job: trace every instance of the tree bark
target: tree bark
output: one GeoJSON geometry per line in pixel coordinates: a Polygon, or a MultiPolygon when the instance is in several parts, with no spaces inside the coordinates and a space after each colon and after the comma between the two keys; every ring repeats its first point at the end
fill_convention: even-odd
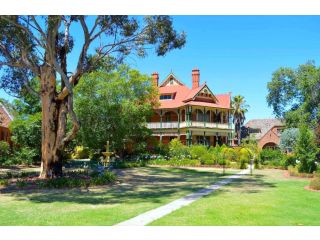
{"type": "Polygon", "coordinates": [[[62,175],[62,159],[61,159],[63,148],[62,140],[66,133],[67,107],[65,101],[56,101],[55,97],[56,95],[56,77],[54,71],[48,67],[43,67],[41,77],[41,91],[42,113],[42,152],[41,167],[40,178],[50,178],[57,177],[62,175]]]}

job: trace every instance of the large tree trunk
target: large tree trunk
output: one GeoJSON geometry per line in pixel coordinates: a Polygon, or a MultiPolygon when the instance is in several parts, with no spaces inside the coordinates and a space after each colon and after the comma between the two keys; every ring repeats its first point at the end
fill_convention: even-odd
{"type": "Polygon", "coordinates": [[[65,136],[66,132],[66,125],[67,103],[64,101],[58,101],[55,99],[56,93],[56,78],[54,72],[49,68],[44,68],[41,77],[41,91],[42,113],[42,150],[41,169],[40,178],[50,178],[60,176],[62,175],[62,161],[61,157],[64,146],[63,147],[62,141],[65,136]]]}

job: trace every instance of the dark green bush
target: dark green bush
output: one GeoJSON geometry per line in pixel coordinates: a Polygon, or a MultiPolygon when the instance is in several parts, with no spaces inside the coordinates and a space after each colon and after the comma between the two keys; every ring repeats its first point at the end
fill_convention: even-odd
{"type": "MultiPolygon", "coordinates": [[[[42,117],[41,112],[31,115],[25,115],[17,117],[10,123],[11,139],[14,143],[15,148],[14,152],[20,152],[19,148],[23,148],[32,149],[34,157],[33,158],[34,163],[39,163],[41,159],[41,131],[42,117]]],[[[24,162],[26,161],[21,161],[24,162]]]]}
{"type": "Polygon", "coordinates": [[[286,155],[281,152],[280,150],[276,149],[263,149],[260,153],[261,164],[264,165],[266,165],[274,167],[285,167],[286,162],[285,161],[286,155]]]}
{"type": "Polygon", "coordinates": [[[86,187],[98,185],[103,185],[114,182],[116,180],[116,176],[114,173],[110,172],[104,172],[102,173],[92,174],[91,176],[71,177],[70,176],[57,178],[41,181],[38,182],[38,187],[41,188],[73,188],[86,187]]]}
{"type": "Polygon", "coordinates": [[[309,188],[316,190],[320,190],[320,179],[319,177],[315,177],[317,178],[312,179],[309,186],[311,187],[309,188]]]}
{"type": "Polygon", "coordinates": [[[10,155],[10,147],[8,143],[4,141],[0,141],[0,165],[4,164],[8,159],[10,155]]]}

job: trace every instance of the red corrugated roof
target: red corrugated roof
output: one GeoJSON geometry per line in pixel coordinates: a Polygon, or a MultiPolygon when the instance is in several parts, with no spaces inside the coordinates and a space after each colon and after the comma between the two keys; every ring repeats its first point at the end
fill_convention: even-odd
{"type": "Polygon", "coordinates": [[[218,101],[217,103],[212,103],[192,100],[187,102],[183,102],[186,100],[189,100],[193,98],[205,85],[206,84],[203,84],[197,88],[193,89],[191,89],[184,85],[173,85],[169,86],[159,87],[159,93],[160,95],[167,94],[173,94],[175,95],[174,99],[170,100],[160,100],[160,106],[157,108],[160,109],[177,108],[183,106],[189,105],[209,107],[220,108],[231,108],[231,95],[230,93],[224,94],[219,94],[215,95],[218,101]]]}

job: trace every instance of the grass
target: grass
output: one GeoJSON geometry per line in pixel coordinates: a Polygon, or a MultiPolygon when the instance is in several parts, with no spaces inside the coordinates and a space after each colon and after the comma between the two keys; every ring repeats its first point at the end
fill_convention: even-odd
{"type": "Polygon", "coordinates": [[[320,192],[313,192],[305,190],[304,187],[309,185],[310,179],[287,178],[283,176],[284,171],[278,170],[255,170],[253,176],[249,175],[237,180],[217,191],[193,203],[151,223],[151,225],[203,225],[216,225],[265,226],[303,226],[305,225],[320,226],[320,192]]]}
{"type": "Polygon", "coordinates": [[[109,186],[91,188],[89,192],[84,189],[62,190],[22,190],[14,192],[0,193],[0,226],[17,225],[37,226],[48,225],[60,226],[67,225],[112,225],[128,219],[177,199],[186,195],[216,181],[222,177],[219,173],[222,169],[196,171],[192,169],[158,168],[154,167],[148,167],[144,168],[138,168],[118,170],[120,183],[115,185],[109,186]]]}

